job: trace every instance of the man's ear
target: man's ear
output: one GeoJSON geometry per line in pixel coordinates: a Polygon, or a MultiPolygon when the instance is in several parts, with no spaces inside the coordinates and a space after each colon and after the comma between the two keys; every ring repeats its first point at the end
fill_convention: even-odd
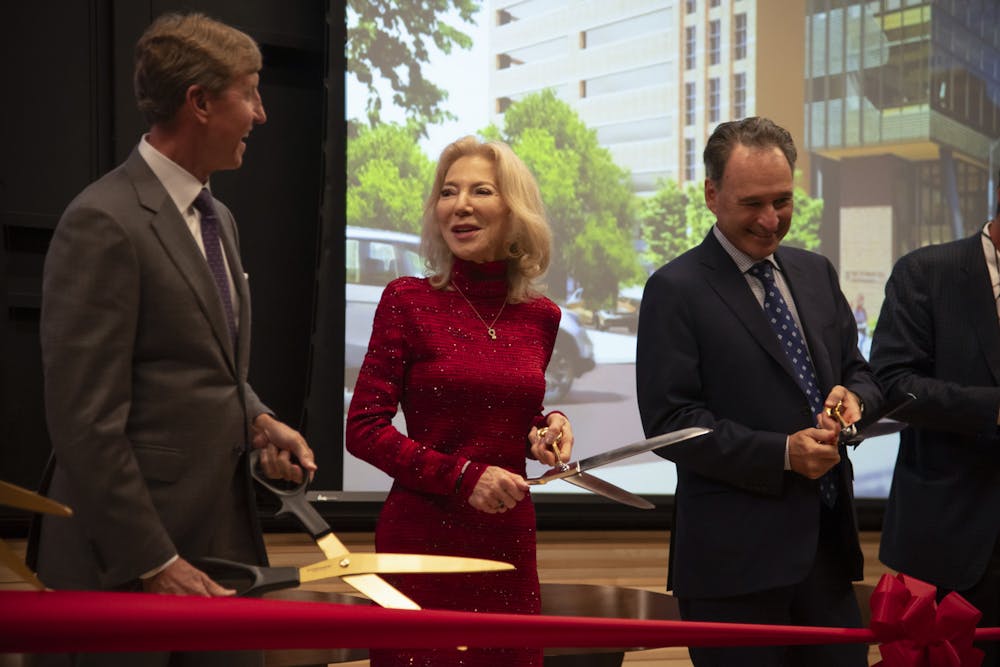
{"type": "Polygon", "coordinates": [[[707,208],[714,214],[716,211],[716,207],[717,189],[714,182],[710,179],[706,178],[704,182],[704,196],[707,208]]]}
{"type": "Polygon", "coordinates": [[[207,113],[208,97],[207,91],[200,85],[195,84],[188,87],[185,98],[185,104],[195,116],[201,118],[207,113]]]}

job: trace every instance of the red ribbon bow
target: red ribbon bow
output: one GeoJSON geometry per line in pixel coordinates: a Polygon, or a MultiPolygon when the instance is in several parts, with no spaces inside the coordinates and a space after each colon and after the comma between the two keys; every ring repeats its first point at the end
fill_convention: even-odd
{"type": "Polygon", "coordinates": [[[895,576],[884,574],[872,594],[870,603],[872,612],[871,629],[880,643],[881,660],[875,667],[980,667],[985,654],[972,645],[976,627],[983,614],[956,592],[949,593],[937,604],[935,586],[901,574],[895,576]]]}

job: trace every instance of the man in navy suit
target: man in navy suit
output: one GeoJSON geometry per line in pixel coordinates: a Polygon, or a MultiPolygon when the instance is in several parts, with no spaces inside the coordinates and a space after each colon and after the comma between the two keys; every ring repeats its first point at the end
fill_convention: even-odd
{"type": "MultiPolygon", "coordinates": [[[[662,450],[660,454],[676,463],[678,477],[668,579],[686,620],[857,627],[861,618],[851,582],[863,576],[853,501],[851,467],[843,447],[837,447],[840,424],[823,411],[838,406],[846,423],[858,421],[865,409],[876,414],[883,398],[873,374],[857,350],[857,325],[831,264],[822,256],[796,248],[779,247],[792,222],[795,146],[789,133],[766,118],[750,118],[718,125],[705,147],[705,199],[717,222],[702,243],[655,272],[646,284],[639,321],[636,367],[639,408],[647,437],[693,425],[715,429],[711,436],[662,450]],[[798,333],[794,343],[787,335],[793,327],[798,333]]],[[[867,665],[865,646],[844,646],[690,649],[693,665],[786,665],[835,666],[867,665]]]]}
{"type": "MultiPolygon", "coordinates": [[[[1000,204],[994,218],[969,238],[915,250],[897,261],[885,289],[885,299],[874,335],[871,361],[890,401],[911,393],[918,398],[899,412],[897,417],[912,424],[901,436],[891,491],[886,510],[879,558],[889,567],[938,586],[940,595],[954,589],[984,613],[981,626],[1000,625],[1000,427],[1000,300],[1000,204]]],[[[984,665],[1000,665],[1000,652],[993,643],[981,646],[988,651],[984,665]]]]}

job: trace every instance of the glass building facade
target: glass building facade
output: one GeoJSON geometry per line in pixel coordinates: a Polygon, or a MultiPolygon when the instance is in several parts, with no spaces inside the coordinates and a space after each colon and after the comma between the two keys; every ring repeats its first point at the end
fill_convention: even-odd
{"type": "Polygon", "coordinates": [[[805,141],[813,157],[814,182],[820,185],[830,218],[844,209],[883,206],[891,216],[891,260],[918,246],[951,240],[975,232],[988,217],[989,149],[1000,134],[1000,3],[990,0],[808,0],[806,21],[805,98],[805,141]]]}

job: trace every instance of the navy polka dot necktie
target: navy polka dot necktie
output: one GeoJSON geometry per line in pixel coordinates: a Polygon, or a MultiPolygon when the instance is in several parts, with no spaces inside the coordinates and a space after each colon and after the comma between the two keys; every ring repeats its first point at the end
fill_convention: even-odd
{"type": "MultiPolygon", "coordinates": [[[[823,409],[823,397],[819,390],[814,368],[804,338],[775,282],[771,263],[765,260],[754,264],[747,272],[758,279],[764,287],[764,311],[782,349],[794,368],[796,381],[807,397],[813,414],[818,415],[823,409]]],[[[836,473],[839,463],[821,477],[819,481],[820,491],[824,502],[829,508],[835,504],[837,497],[836,473]]]]}
{"type": "Polygon", "coordinates": [[[200,227],[207,262],[217,288],[225,313],[230,334],[235,350],[237,336],[236,325],[230,290],[220,243],[219,222],[211,195],[207,189],[203,188],[194,201],[193,205],[200,215],[200,227]]]}

